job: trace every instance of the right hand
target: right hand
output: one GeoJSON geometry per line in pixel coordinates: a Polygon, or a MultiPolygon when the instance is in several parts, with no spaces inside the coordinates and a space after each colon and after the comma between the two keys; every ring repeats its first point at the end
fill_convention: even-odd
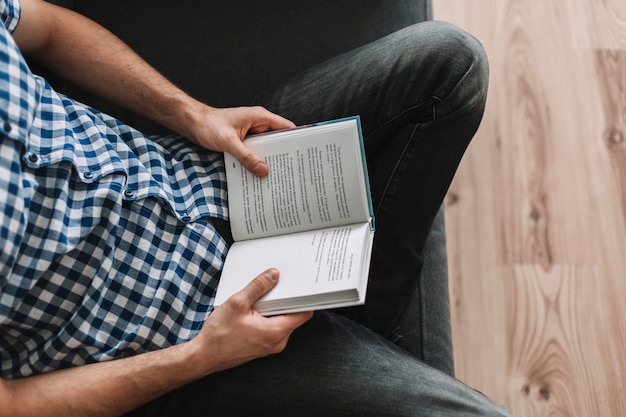
{"type": "Polygon", "coordinates": [[[293,331],[312,317],[313,312],[304,312],[268,317],[264,317],[253,308],[253,304],[261,297],[272,289],[278,281],[279,273],[277,269],[268,269],[259,275],[242,290],[230,297],[227,301],[212,312],[205,323],[200,333],[193,341],[200,344],[200,357],[207,361],[207,372],[211,373],[237,366],[253,359],[281,352],[285,347],[290,336],[293,331]]]}
{"type": "Polygon", "coordinates": [[[231,108],[213,108],[200,103],[200,107],[196,111],[196,116],[185,126],[190,132],[181,132],[184,136],[207,149],[230,153],[249,171],[258,176],[265,176],[268,172],[267,162],[244,145],[243,140],[249,133],[260,133],[275,130],[295,127],[294,123],[259,106],[231,108]]]}

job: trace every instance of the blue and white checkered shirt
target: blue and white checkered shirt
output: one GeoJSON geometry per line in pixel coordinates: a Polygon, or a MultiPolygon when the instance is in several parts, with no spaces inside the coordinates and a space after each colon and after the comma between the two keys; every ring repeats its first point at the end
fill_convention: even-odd
{"type": "Polygon", "coordinates": [[[225,242],[208,221],[209,217],[227,219],[225,179],[221,154],[203,151],[178,136],[147,137],[117,120],[55,92],[45,80],[32,74],[10,35],[19,22],[20,0],[0,0],[0,184],[0,376],[7,378],[23,377],[56,369],[122,357],[183,342],[195,336],[212,308],[214,292],[227,249],[225,242]]]}

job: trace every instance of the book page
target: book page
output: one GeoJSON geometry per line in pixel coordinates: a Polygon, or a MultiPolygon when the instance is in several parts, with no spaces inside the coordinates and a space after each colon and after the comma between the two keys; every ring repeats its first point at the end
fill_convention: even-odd
{"type": "Polygon", "coordinates": [[[234,243],[228,253],[216,296],[215,305],[220,305],[229,297],[243,288],[255,277],[266,269],[274,267],[280,270],[280,279],[276,287],[259,301],[265,303],[286,298],[294,298],[341,291],[349,289],[363,289],[369,269],[369,256],[371,252],[371,242],[373,235],[368,223],[358,224],[245,241],[234,243]]]}
{"type": "Polygon", "coordinates": [[[279,132],[251,137],[245,141],[247,146],[265,159],[269,167],[269,176],[259,178],[250,173],[230,155],[226,154],[225,159],[228,180],[229,210],[234,240],[241,240],[309,230],[316,228],[366,221],[370,218],[369,200],[358,129],[354,120],[347,120],[354,123],[340,122],[279,132]]]}

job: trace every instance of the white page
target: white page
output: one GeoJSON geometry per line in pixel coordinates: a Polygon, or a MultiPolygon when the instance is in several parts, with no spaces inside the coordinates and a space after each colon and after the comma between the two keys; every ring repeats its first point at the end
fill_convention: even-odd
{"type": "Polygon", "coordinates": [[[364,284],[363,279],[367,280],[371,242],[373,234],[368,223],[344,226],[275,237],[237,242],[230,248],[222,274],[215,302],[216,306],[222,304],[228,297],[242,289],[258,274],[271,267],[279,269],[280,279],[276,287],[260,300],[266,301],[288,297],[308,296],[313,294],[359,288],[364,302],[364,284]]]}
{"type": "Polygon", "coordinates": [[[233,238],[241,240],[366,221],[370,219],[369,201],[356,120],[347,120],[339,122],[251,137],[245,141],[247,146],[267,161],[269,168],[269,175],[261,179],[250,173],[230,155],[225,155],[228,182],[229,208],[233,238]]]}

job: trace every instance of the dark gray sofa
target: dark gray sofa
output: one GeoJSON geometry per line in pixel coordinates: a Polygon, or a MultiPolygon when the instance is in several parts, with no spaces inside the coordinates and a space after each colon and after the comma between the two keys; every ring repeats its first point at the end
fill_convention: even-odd
{"type": "MultiPolygon", "coordinates": [[[[242,1],[212,2],[205,0],[188,0],[184,2],[123,0],[52,0],[88,16],[109,28],[170,79],[194,96],[214,106],[230,106],[254,104],[256,98],[274,90],[278,85],[303,69],[413,23],[431,18],[431,1],[411,0],[384,1],[380,0],[339,1],[335,0],[276,0],[269,2],[242,1]]],[[[426,245],[425,262],[419,286],[400,325],[401,338],[397,343],[431,365],[453,375],[452,348],[449,321],[449,298],[443,210],[439,211],[426,245]]],[[[164,129],[137,116],[110,105],[57,79],[57,87],[75,97],[110,113],[143,130],[156,133],[164,129]]]]}

